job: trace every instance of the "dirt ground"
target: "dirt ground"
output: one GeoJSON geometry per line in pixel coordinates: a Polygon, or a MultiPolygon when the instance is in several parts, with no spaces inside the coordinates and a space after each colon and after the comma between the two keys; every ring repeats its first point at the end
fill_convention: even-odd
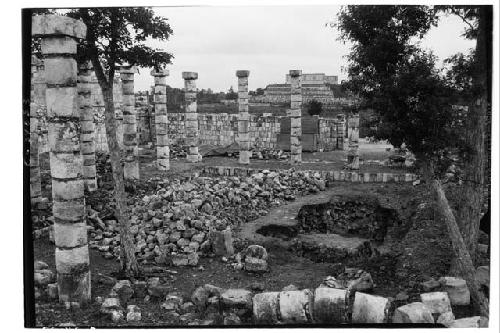
{"type": "MultiPolygon", "coordinates": [[[[375,283],[374,294],[395,298],[398,293],[405,292],[409,298],[403,302],[394,299],[393,308],[417,300],[421,291],[419,283],[431,277],[438,278],[446,273],[450,252],[450,246],[444,226],[437,226],[424,219],[420,220],[411,219],[418,205],[429,200],[425,185],[415,186],[408,184],[355,184],[338,182],[333,185],[338,192],[347,193],[362,192],[377,195],[389,205],[397,209],[403,222],[407,227],[407,237],[402,239],[391,254],[347,263],[331,263],[313,262],[283,248],[275,247],[268,248],[270,272],[260,275],[235,270],[219,258],[201,258],[197,267],[169,267],[175,274],[165,276],[172,290],[180,293],[188,299],[196,287],[208,283],[224,288],[244,288],[268,291],[277,291],[288,285],[292,284],[299,288],[316,288],[327,276],[335,275],[343,264],[365,270],[371,274],[375,283]],[[404,264],[413,265],[418,269],[407,269],[404,264]]],[[[53,326],[59,323],[71,322],[79,326],[91,326],[95,327],[116,326],[111,320],[100,313],[98,304],[92,304],[86,309],[69,311],[55,301],[43,298],[37,302],[37,326],[53,326]]],[[[205,158],[202,164],[194,166],[179,160],[171,161],[171,171],[164,173],[157,172],[149,159],[145,158],[141,159],[141,178],[146,179],[153,177],[186,176],[206,165],[231,165],[238,166],[236,158],[205,158]]],[[[117,261],[104,259],[98,251],[91,250],[92,302],[98,297],[106,298],[112,286],[103,284],[100,275],[117,276],[119,266],[117,261]]],[[[140,297],[132,302],[140,307],[143,320],[136,325],[145,326],[171,326],[160,306],[162,300],[152,299],[146,302],[140,297]]],[[[305,163],[300,167],[304,169],[339,169],[341,152],[303,154],[305,163]]],[[[42,238],[34,241],[34,259],[45,261],[54,270],[54,245],[49,242],[48,238],[42,238]]],[[[287,168],[286,162],[276,161],[252,161],[251,167],[262,168],[287,168]]],[[[383,159],[386,155],[385,149],[381,148],[377,151],[364,151],[365,159],[383,159]]],[[[454,311],[457,317],[469,316],[473,313],[471,307],[457,307],[454,311]]],[[[88,203],[103,200],[104,191],[98,191],[89,198],[88,203]]],[[[386,167],[375,166],[373,171],[390,169],[386,167]]],[[[50,182],[50,177],[45,171],[44,182],[50,182]]],[[[42,161],[42,167],[48,163],[42,161]]]]}

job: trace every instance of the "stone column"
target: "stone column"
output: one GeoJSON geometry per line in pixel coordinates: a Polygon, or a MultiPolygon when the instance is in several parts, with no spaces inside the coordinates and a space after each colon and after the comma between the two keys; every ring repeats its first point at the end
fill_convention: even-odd
{"type": "Polygon", "coordinates": [[[349,117],[348,122],[348,142],[347,161],[346,168],[353,170],[359,170],[359,114],[354,114],[349,117]]]}
{"type": "Polygon", "coordinates": [[[125,149],[124,148],[124,143],[123,136],[124,132],[123,127],[123,121],[122,98],[122,84],[120,78],[120,74],[116,72],[116,76],[114,77],[113,92],[114,109],[115,113],[116,125],[116,133],[118,144],[121,150],[125,149]]]}
{"type": "Polygon", "coordinates": [[[78,91],[81,128],[81,151],[83,159],[83,176],[85,187],[88,191],[95,191],[97,188],[96,172],[95,141],[94,143],[95,134],[94,115],[91,98],[91,67],[89,63],[84,63],[79,66],[78,85],[78,91]]]}
{"type": "Polygon", "coordinates": [[[36,206],[42,200],[41,185],[41,177],[39,161],[39,117],[45,104],[45,83],[43,77],[43,72],[39,70],[41,63],[42,62],[33,56],[32,59],[32,83],[30,109],[30,151],[29,155],[30,177],[30,194],[32,206],[36,206]]]}
{"type": "Polygon", "coordinates": [[[300,164],[302,161],[302,149],[301,138],[302,134],[301,121],[302,94],[301,87],[301,80],[302,70],[290,70],[291,94],[291,98],[289,114],[291,123],[290,140],[291,148],[290,164],[300,164]]]}
{"type": "Polygon", "coordinates": [[[134,75],[136,72],[136,68],[132,66],[121,66],[120,73],[122,84],[122,97],[123,127],[123,141],[125,149],[124,178],[127,179],[139,179],[139,167],[137,153],[138,155],[137,138],[137,124],[135,106],[134,83],[134,75]]]}
{"type": "Polygon", "coordinates": [[[166,78],[169,74],[169,70],[154,70],[150,72],[154,79],[154,101],[155,123],[156,142],[157,162],[157,166],[158,170],[165,171],[170,170],[169,157],[168,124],[167,107],[166,84],[166,78]]]}
{"type": "Polygon", "coordinates": [[[198,73],[194,72],[183,72],[182,76],[185,81],[185,117],[186,139],[186,143],[188,147],[187,161],[193,163],[201,161],[201,157],[198,151],[198,128],[197,105],[197,92],[195,80],[198,78],[198,73]]]}
{"type": "Polygon", "coordinates": [[[41,51],[44,57],[45,71],[48,137],[52,183],[55,253],[59,300],[65,303],[67,307],[84,305],[90,301],[91,293],[86,217],[85,211],[84,184],[82,176],[83,162],[80,149],[80,118],[77,100],[77,64],[74,58],[77,52],[77,39],[84,39],[86,35],[86,26],[80,21],[65,16],[53,15],[41,15],[32,17],[32,36],[41,37],[41,51]]]}
{"type": "Polygon", "coordinates": [[[249,164],[251,155],[250,148],[249,134],[248,127],[249,122],[248,89],[248,84],[249,70],[239,70],[235,72],[238,79],[238,126],[239,154],[239,164],[249,164]]]}

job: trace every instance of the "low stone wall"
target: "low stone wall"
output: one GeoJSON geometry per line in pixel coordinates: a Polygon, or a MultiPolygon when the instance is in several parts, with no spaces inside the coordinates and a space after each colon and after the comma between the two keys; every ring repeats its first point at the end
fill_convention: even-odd
{"type": "MultiPolygon", "coordinates": [[[[318,174],[321,178],[331,182],[339,181],[364,183],[373,182],[382,183],[393,182],[412,182],[418,179],[418,175],[411,173],[365,173],[353,171],[322,171],[310,170],[303,172],[310,174],[318,174]]],[[[203,169],[202,173],[207,175],[230,176],[249,176],[255,173],[263,172],[263,169],[255,169],[220,166],[208,166],[203,169]]]]}

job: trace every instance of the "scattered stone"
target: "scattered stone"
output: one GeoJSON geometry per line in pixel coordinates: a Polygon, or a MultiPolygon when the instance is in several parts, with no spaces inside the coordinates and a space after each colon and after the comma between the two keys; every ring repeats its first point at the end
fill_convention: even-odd
{"type": "Polygon", "coordinates": [[[133,289],[130,281],[128,280],[121,280],[116,283],[112,289],[113,291],[117,293],[117,294],[120,299],[121,303],[125,304],[131,299],[134,294],[134,289],[133,289]]]}
{"type": "Polygon", "coordinates": [[[447,327],[452,328],[478,328],[480,327],[480,323],[481,317],[479,316],[473,316],[475,317],[470,317],[458,319],[455,320],[447,327]]]}
{"type": "Polygon", "coordinates": [[[324,288],[316,288],[314,295],[314,299],[313,314],[315,322],[322,323],[344,323],[346,319],[348,291],[344,289],[324,288]]]}
{"type": "Polygon", "coordinates": [[[359,276],[357,279],[353,280],[348,283],[347,288],[351,291],[367,291],[372,290],[374,285],[373,280],[370,273],[365,272],[363,271],[359,276]]]}
{"type": "Polygon", "coordinates": [[[433,314],[440,314],[452,311],[449,298],[447,292],[431,292],[429,293],[425,293],[420,295],[422,303],[428,307],[433,314]]]}
{"type": "Polygon", "coordinates": [[[212,248],[215,254],[219,256],[230,256],[234,254],[234,250],[231,230],[229,228],[222,231],[215,230],[211,231],[209,236],[212,241],[212,248]]]}
{"type": "Polygon", "coordinates": [[[419,302],[415,302],[397,308],[394,313],[392,320],[393,323],[434,323],[434,319],[431,312],[423,303],[419,302]]]}
{"type": "Polygon", "coordinates": [[[57,299],[58,297],[58,287],[57,283],[47,284],[47,294],[49,298],[53,299],[57,299]]]}
{"type": "Polygon", "coordinates": [[[265,286],[264,283],[260,282],[253,282],[247,287],[250,289],[254,291],[260,292],[265,290],[265,286]]]}
{"type": "Polygon", "coordinates": [[[117,323],[123,320],[124,316],[123,311],[119,310],[111,310],[109,314],[110,314],[111,318],[111,320],[115,323],[117,323]]]}
{"type": "Polygon", "coordinates": [[[448,296],[450,300],[451,305],[470,305],[470,293],[465,280],[460,278],[452,277],[442,277],[439,281],[443,286],[444,290],[448,293],[448,296]]]}
{"type": "Polygon", "coordinates": [[[389,299],[379,296],[371,295],[359,292],[356,292],[353,306],[352,319],[352,323],[383,323],[387,322],[388,311],[390,304],[389,299]]]}
{"type": "Polygon", "coordinates": [[[141,321],[142,316],[140,310],[140,308],[136,305],[128,305],[127,308],[127,313],[126,318],[127,322],[136,322],[141,321]]]}
{"type": "Polygon", "coordinates": [[[148,291],[149,295],[158,298],[162,298],[166,295],[171,291],[171,287],[169,285],[163,284],[159,284],[157,285],[153,285],[149,287],[148,286],[148,291]]]}
{"type": "Polygon", "coordinates": [[[451,312],[447,312],[440,315],[439,316],[436,322],[436,323],[441,324],[447,327],[451,327],[450,326],[453,322],[455,319],[455,318],[454,314],[450,311],[451,312]]]}
{"type": "Polygon", "coordinates": [[[239,308],[252,309],[252,294],[250,291],[243,289],[228,289],[220,295],[222,303],[225,307],[232,308],[234,307],[239,308]]]}
{"type": "Polygon", "coordinates": [[[286,286],[281,290],[283,291],[295,291],[299,290],[295,285],[291,284],[287,286],[286,286]]]}
{"type": "Polygon", "coordinates": [[[241,320],[239,316],[232,312],[225,316],[224,317],[223,323],[225,326],[234,325],[241,325],[241,320]]]}
{"type": "Polygon", "coordinates": [[[421,285],[424,291],[429,292],[438,288],[441,286],[440,282],[434,279],[431,279],[427,281],[421,283],[421,285]]]}
{"type": "Polygon", "coordinates": [[[56,282],[55,281],[55,275],[51,270],[47,269],[43,269],[35,271],[34,276],[34,281],[36,285],[40,286],[44,286],[50,283],[56,282]]]}
{"type": "Polygon", "coordinates": [[[312,305],[312,298],[313,296],[310,290],[306,289],[299,291],[284,291],[279,294],[279,311],[282,321],[289,324],[294,323],[304,323],[312,321],[310,310],[312,305]]]}
{"type": "Polygon", "coordinates": [[[259,245],[249,245],[243,253],[244,259],[244,270],[251,272],[260,272],[260,273],[268,271],[268,265],[267,260],[268,256],[267,252],[265,248],[259,245]]]}
{"type": "Polygon", "coordinates": [[[196,309],[196,307],[194,303],[188,301],[188,302],[183,303],[180,308],[183,313],[192,312],[194,312],[196,309]]]}
{"type": "Polygon", "coordinates": [[[112,314],[112,312],[116,311],[121,310],[121,305],[119,299],[115,297],[109,297],[111,298],[106,298],[101,305],[101,313],[108,314],[112,314]]]}
{"type": "Polygon", "coordinates": [[[166,299],[164,303],[162,303],[161,307],[164,309],[168,311],[177,311],[179,310],[182,303],[182,298],[174,294],[170,294],[166,296],[166,299]]]}
{"type": "Polygon", "coordinates": [[[49,265],[46,263],[42,261],[35,261],[34,264],[34,270],[36,271],[41,270],[45,270],[49,268],[49,265]]]}
{"type": "Polygon", "coordinates": [[[403,292],[399,292],[395,297],[395,300],[400,301],[404,301],[408,300],[409,296],[408,295],[405,291],[401,291],[403,292]]]}
{"type": "Polygon", "coordinates": [[[196,266],[198,263],[199,257],[197,253],[195,252],[191,252],[193,253],[188,253],[186,254],[182,253],[178,253],[172,254],[172,264],[175,266],[188,266],[186,265],[192,266],[196,266]]]}
{"type": "Polygon", "coordinates": [[[278,313],[279,305],[278,300],[279,292],[267,292],[265,293],[256,294],[253,298],[253,317],[256,324],[274,324],[278,323],[278,313]]]}

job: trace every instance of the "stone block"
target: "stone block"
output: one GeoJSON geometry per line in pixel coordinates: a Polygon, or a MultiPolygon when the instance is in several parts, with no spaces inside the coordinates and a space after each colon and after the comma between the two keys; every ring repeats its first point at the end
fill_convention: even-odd
{"type": "Polygon", "coordinates": [[[440,283],[442,284],[444,289],[448,294],[450,301],[451,305],[470,305],[470,292],[467,285],[465,280],[460,278],[452,277],[444,277],[440,279],[440,283]]]}
{"type": "Polygon", "coordinates": [[[431,312],[423,303],[419,302],[415,302],[397,308],[394,313],[392,320],[393,323],[434,323],[434,319],[431,312]]]}
{"type": "Polygon", "coordinates": [[[84,246],[71,249],[61,249],[56,247],[55,253],[56,269],[59,274],[75,274],[74,268],[77,267],[83,268],[89,266],[89,253],[88,246],[84,246]]]}
{"type": "Polygon", "coordinates": [[[68,248],[83,246],[87,244],[87,226],[85,222],[80,223],[68,224],[54,223],[53,227],[54,229],[54,238],[56,246],[68,248]]]}
{"type": "Polygon", "coordinates": [[[79,39],[84,39],[86,36],[86,26],[82,21],[71,18],[67,16],[57,15],[37,15],[32,18],[32,35],[34,36],[43,37],[49,35],[64,35],[72,37],[79,39]]]}
{"type": "Polygon", "coordinates": [[[308,310],[312,308],[312,293],[307,289],[299,291],[284,291],[279,294],[279,309],[282,322],[288,324],[299,323],[303,323],[310,322],[312,318],[311,317],[312,314],[308,310]]]}
{"type": "Polygon", "coordinates": [[[264,293],[256,294],[253,298],[253,317],[255,324],[275,324],[279,323],[278,319],[278,315],[279,307],[278,298],[279,292],[268,292],[264,293]]]}
{"type": "Polygon", "coordinates": [[[353,306],[352,321],[354,323],[383,323],[387,322],[388,310],[390,303],[388,299],[384,297],[367,294],[359,292],[356,292],[353,306]]]}
{"type": "Polygon", "coordinates": [[[346,319],[347,303],[348,291],[346,290],[331,288],[316,288],[314,295],[314,302],[313,311],[314,321],[320,323],[344,323],[346,319]]]}
{"type": "Polygon", "coordinates": [[[77,44],[76,40],[70,37],[63,37],[57,36],[59,37],[50,37],[42,39],[40,45],[42,54],[77,54],[77,44]]]}
{"type": "Polygon", "coordinates": [[[237,308],[252,309],[252,292],[244,289],[229,289],[221,293],[220,298],[221,296],[221,301],[224,306],[228,308],[237,308]]]}
{"type": "Polygon", "coordinates": [[[447,292],[431,292],[429,293],[425,293],[420,295],[422,303],[428,307],[433,314],[440,314],[452,311],[450,301],[447,292]]]}
{"type": "Polygon", "coordinates": [[[481,317],[479,316],[473,316],[475,317],[470,317],[458,319],[455,320],[447,327],[452,328],[478,328],[480,327],[480,323],[481,317]]]}
{"type": "MultiPolygon", "coordinates": [[[[46,90],[47,115],[50,119],[50,117],[71,117],[80,118],[80,111],[77,104],[78,98],[77,91],[76,87],[51,87],[46,90]]],[[[76,75],[75,77],[75,84],[76,82],[76,75]]]]}
{"type": "Polygon", "coordinates": [[[452,324],[455,319],[455,318],[454,314],[450,311],[442,314],[438,317],[436,323],[441,324],[447,327],[448,327],[452,324]]]}
{"type": "MultiPolygon", "coordinates": [[[[77,64],[75,59],[69,58],[59,58],[48,58],[44,60],[45,71],[44,72],[44,77],[46,84],[53,85],[75,86],[77,82],[77,64]]],[[[47,105],[48,107],[52,104],[50,103],[47,97],[47,105]]],[[[47,88],[47,93],[54,88],[47,88]]],[[[76,98],[76,92],[75,94],[75,100],[76,98]]]]}

